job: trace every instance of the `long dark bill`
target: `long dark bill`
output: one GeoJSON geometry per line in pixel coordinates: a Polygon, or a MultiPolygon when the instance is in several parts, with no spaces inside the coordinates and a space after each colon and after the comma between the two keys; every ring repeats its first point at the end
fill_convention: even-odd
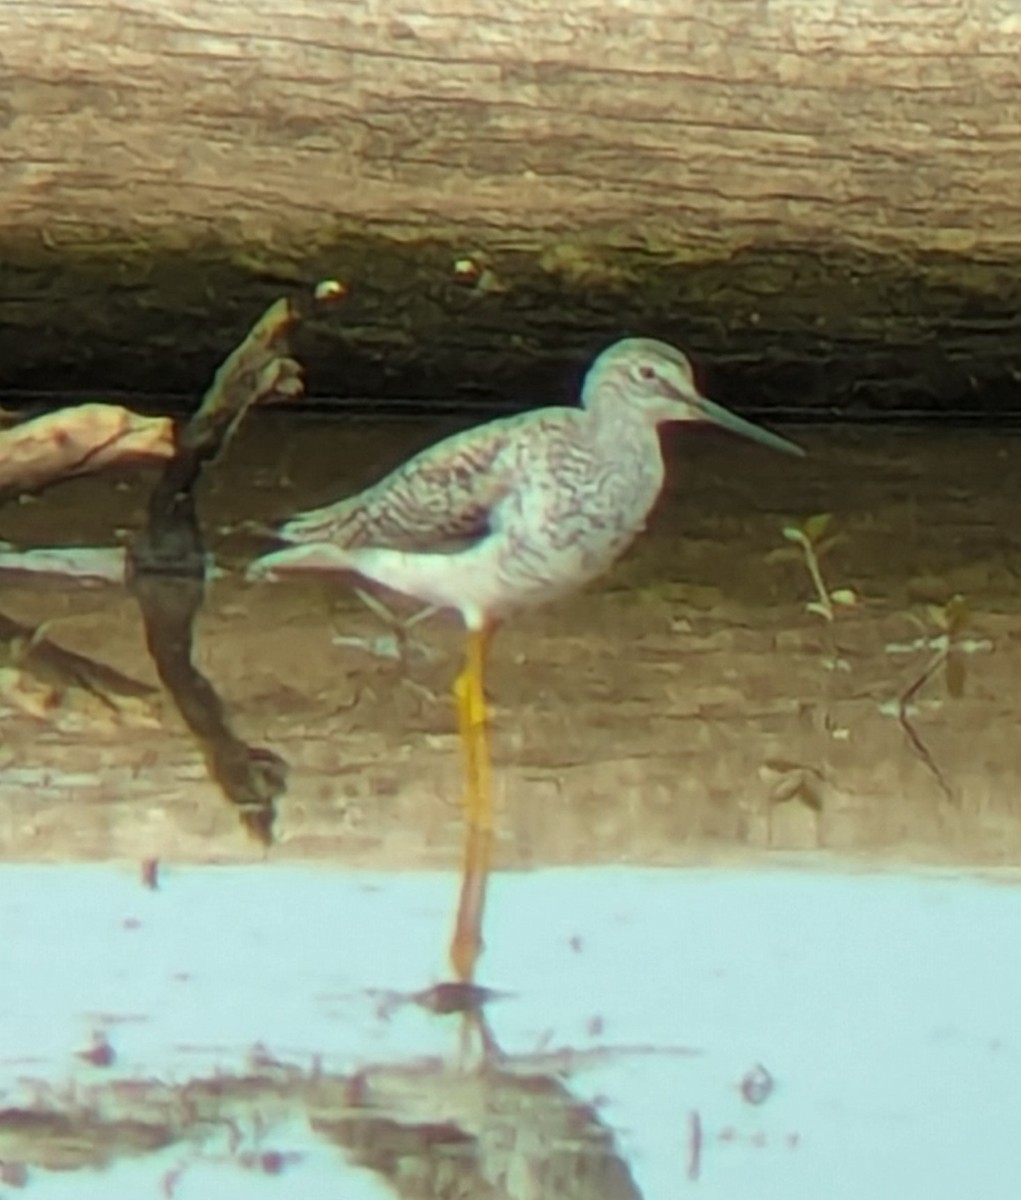
{"type": "Polygon", "coordinates": [[[698,419],[708,422],[775,450],[802,458],[806,454],[802,448],[784,438],[738,416],[725,408],[700,396],[697,406],[698,419]]]}

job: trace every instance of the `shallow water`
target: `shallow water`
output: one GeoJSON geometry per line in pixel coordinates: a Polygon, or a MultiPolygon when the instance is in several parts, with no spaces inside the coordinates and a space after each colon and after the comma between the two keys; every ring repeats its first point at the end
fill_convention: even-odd
{"type": "MultiPolygon", "coordinates": [[[[446,430],[414,423],[374,426],[272,415],[253,420],[202,489],[203,533],[223,572],[208,588],[173,579],[139,589],[5,575],[1,665],[0,971],[9,983],[0,1002],[0,1194],[24,1166],[39,1196],[342,1194],[672,1196],[690,1186],[719,1196],[1014,1195],[1021,1180],[1009,1133],[1021,1099],[1014,1022],[1021,980],[1011,965],[1021,827],[1018,779],[1018,436],[806,430],[803,464],[706,432],[669,442],[671,483],[646,536],[611,576],[579,597],[511,622],[495,641],[489,678],[499,823],[480,983],[504,993],[473,1016],[438,1015],[423,1005],[446,968],[462,843],[458,755],[449,690],[462,650],[458,629],[442,618],[416,628],[401,660],[390,630],[345,591],[320,582],[248,585],[240,572],[267,540],[247,527],[352,491],[446,430]],[[833,515],[819,558],[826,587],[858,596],[829,623],[812,611],[813,581],[784,531],[823,511],[833,515]]],[[[136,473],[68,483],[4,511],[0,535],[21,546],[116,545],[142,525],[152,476],[136,473]]]]}
{"type": "MultiPolygon", "coordinates": [[[[704,430],[669,443],[671,484],[646,536],[606,580],[573,599],[511,621],[494,642],[490,675],[503,866],[608,861],[663,864],[794,847],[925,861],[1013,862],[1021,845],[1018,805],[1018,570],[1019,438],[1014,434],[811,431],[802,433],[810,457],[796,462],[704,430]],[[815,598],[809,572],[782,531],[821,511],[833,515],[819,559],[826,587],[861,597],[829,624],[805,607],[815,598]],[[950,664],[941,665],[948,605],[964,597],[950,664]]],[[[449,690],[462,650],[458,628],[442,617],[417,627],[400,662],[392,631],[343,588],[319,581],[246,585],[238,572],[267,542],[245,524],[279,517],[365,484],[447,427],[291,420],[256,419],[202,486],[203,534],[225,572],[205,593],[168,584],[152,593],[5,576],[8,664],[0,673],[5,794],[0,850],[6,857],[260,858],[262,845],[240,836],[222,790],[252,801],[277,792],[274,857],[324,858],[374,866],[449,866],[460,842],[457,751],[449,690]],[[52,662],[30,636],[42,621],[49,642],[137,680],[81,679],[81,662],[52,662]],[[161,687],[156,667],[182,683],[176,701],[161,687]]],[[[151,474],[67,482],[29,503],[5,508],[0,533],[19,545],[113,545],[143,524],[151,474]]]]}
{"type": "Polygon", "coordinates": [[[442,946],[454,877],[429,872],[365,873],[298,867],[171,868],[153,892],[126,869],[96,866],[4,867],[0,903],[5,988],[0,1011],[0,1159],[30,1164],[33,1196],[155,1195],[172,1172],[175,1196],[393,1195],[398,1144],[406,1175],[447,1158],[473,1188],[496,1187],[494,1194],[671,1197],[696,1184],[704,1196],[1013,1195],[1021,1180],[1013,1130],[1021,1103],[1021,1041],[1016,1037],[1021,975],[1010,949],[1021,913],[1021,876],[843,872],[815,865],[753,870],[565,869],[499,875],[495,883],[484,980],[500,994],[486,1005],[491,1064],[478,1074],[479,1044],[463,1049],[460,1017],[431,1014],[409,998],[443,976],[442,946]],[[61,1113],[67,1125],[41,1133],[14,1113],[61,1113]],[[88,1062],[98,1044],[107,1047],[107,1062],[88,1062]]]}

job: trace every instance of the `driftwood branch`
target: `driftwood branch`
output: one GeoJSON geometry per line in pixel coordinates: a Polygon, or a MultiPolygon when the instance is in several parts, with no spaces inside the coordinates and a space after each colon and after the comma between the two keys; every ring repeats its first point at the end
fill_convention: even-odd
{"type": "Polygon", "coordinates": [[[174,453],[173,423],[169,418],[143,416],[116,405],[92,403],[53,412],[0,432],[0,493],[35,491],[61,478],[95,472],[116,464],[168,460],[174,453]]]}
{"type": "Polygon", "coordinates": [[[318,303],[334,301],[344,295],[344,287],[335,281],[325,281],[292,298],[278,300],[269,308],[219,368],[199,408],[179,433],[176,450],[150,499],[148,524],[129,550],[129,566],[136,574],[164,570],[176,574],[188,573],[201,578],[206,573],[205,552],[198,525],[193,490],[204,466],[220,453],[251,406],[276,399],[296,398],[302,391],[301,368],[288,352],[287,337],[297,322],[311,312],[318,303]]]}
{"type": "MultiPolygon", "coordinates": [[[[142,456],[169,460],[151,495],[148,524],[126,549],[55,548],[22,552],[0,549],[0,570],[129,584],[142,612],[147,645],[160,679],[202,751],[210,774],[238,811],[243,825],[263,843],[271,841],[276,799],[286,787],[287,764],[271,751],[248,745],[234,733],[225,707],[214,686],[192,662],[193,624],[203,602],[208,566],[193,491],[205,465],[218,455],[252,405],[302,394],[301,366],[290,356],[286,338],[295,325],[318,305],[344,296],[343,286],[329,280],[295,297],[274,302],[220,367],[197,412],[182,428],[102,405],[59,411],[0,436],[0,456],[7,439],[6,476],[16,488],[142,456]]],[[[102,665],[61,650],[48,641],[43,629],[29,631],[0,619],[0,644],[23,639],[36,656],[20,655],[24,669],[56,665],[78,682],[88,683],[87,669],[109,685],[102,665]]]]}
{"type": "Polygon", "coordinates": [[[264,845],[271,843],[276,801],[286,788],[288,764],[272,751],[247,744],[234,732],[225,706],[215,688],[193,663],[193,626],[204,599],[207,555],[196,508],[194,489],[206,464],[217,457],[252,405],[278,398],[293,398],[302,392],[301,368],[288,352],[287,337],[292,328],[320,302],[332,301],[345,293],[340,285],[330,280],[297,296],[274,303],[220,367],[197,412],[180,432],[176,452],[153,491],[147,524],[128,549],[128,581],[142,613],[147,645],[160,679],[203,753],[210,774],[236,809],[245,828],[264,845]]]}

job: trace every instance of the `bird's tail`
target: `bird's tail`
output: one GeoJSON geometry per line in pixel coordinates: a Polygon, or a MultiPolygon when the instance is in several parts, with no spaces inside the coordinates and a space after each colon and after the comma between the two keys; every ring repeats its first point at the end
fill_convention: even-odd
{"type": "Polygon", "coordinates": [[[359,532],[358,512],[346,500],[296,515],[281,525],[274,533],[279,540],[295,545],[314,542],[335,542],[339,545],[349,544],[359,532]]]}
{"type": "Polygon", "coordinates": [[[283,574],[314,572],[336,573],[352,569],[351,554],[333,542],[307,542],[262,556],[251,563],[246,572],[246,578],[250,580],[272,579],[283,574]]]}

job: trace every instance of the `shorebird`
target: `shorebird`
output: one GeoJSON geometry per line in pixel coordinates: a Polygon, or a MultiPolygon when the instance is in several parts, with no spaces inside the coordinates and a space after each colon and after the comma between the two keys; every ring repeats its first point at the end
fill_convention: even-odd
{"type": "Polygon", "coordinates": [[[597,357],[584,378],[580,407],[548,407],[493,421],[448,438],[418,454],[362,493],[291,518],[276,535],[292,545],[254,561],[249,577],[272,577],[291,572],[349,573],[437,608],[459,612],[467,633],[466,657],[453,688],[464,760],[468,845],[461,907],[451,953],[457,975],[470,980],[481,947],[480,928],[493,822],[484,674],[487,647],[495,627],[516,610],[539,605],[577,589],[603,574],[640,534],[663,486],[665,471],[657,427],[667,422],[709,422],[788,454],[802,455],[798,446],[735,415],[700,394],[686,354],[659,340],[632,337],[611,345],[597,357]]]}

